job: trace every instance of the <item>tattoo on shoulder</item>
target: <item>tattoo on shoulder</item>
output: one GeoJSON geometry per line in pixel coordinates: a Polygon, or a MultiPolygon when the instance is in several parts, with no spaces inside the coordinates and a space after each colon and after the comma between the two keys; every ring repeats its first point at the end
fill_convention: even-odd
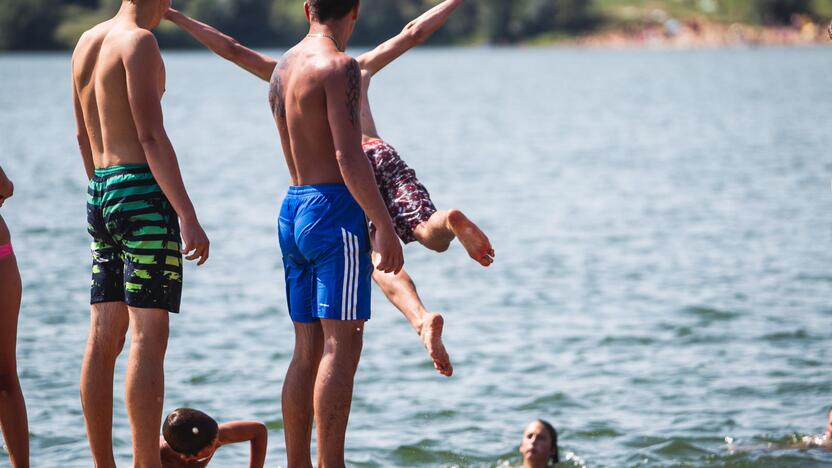
{"type": "Polygon", "coordinates": [[[274,72],[270,83],[269,100],[273,115],[282,119],[286,118],[285,98],[281,74],[288,66],[287,56],[284,56],[279,62],[274,72]]]}
{"type": "Polygon", "coordinates": [[[360,89],[361,83],[360,70],[357,61],[352,60],[347,69],[347,79],[346,102],[349,117],[353,127],[357,127],[360,121],[360,89]]]}

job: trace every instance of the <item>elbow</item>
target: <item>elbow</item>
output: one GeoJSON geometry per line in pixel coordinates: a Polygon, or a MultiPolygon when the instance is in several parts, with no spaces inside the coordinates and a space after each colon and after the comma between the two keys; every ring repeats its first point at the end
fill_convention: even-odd
{"type": "Polygon", "coordinates": [[[156,133],[152,132],[145,133],[139,133],[138,138],[139,142],[143,148],[153,147],[159,144],[160,138],[156,133]]]}
{"type": "Polygon", "coordinates": [[[348,154],[341,150],[336,150],[335,154],[338,165],[342,167],[345,166],[349,165],[351,161],[351,159],[348,154]]]}
{"type": "Polygon", "coordinates": [[[163,131],[153,130],[154,131],[139,132],[138,137],[139,142],[148,157],[152,155],[159,154],[157,150],[163,143],[166,137],[163,131]]]}
{"type": "Polygon", "coordinates": [[[420,44],[426,41],[428,37],[427,31],[425,29],[422,25],[416,22],[411,22],[406,26],[404,31],[406,36],[409,40],[411,44],[416,45],[420,44]]]}
{"type": "Polygon", "coordinates": [[[243,49],[240,43],[234,39],[229,38],[227,42],[224,45],[221,55],[229,60],[236,62],[241,55],[243,49]]]}

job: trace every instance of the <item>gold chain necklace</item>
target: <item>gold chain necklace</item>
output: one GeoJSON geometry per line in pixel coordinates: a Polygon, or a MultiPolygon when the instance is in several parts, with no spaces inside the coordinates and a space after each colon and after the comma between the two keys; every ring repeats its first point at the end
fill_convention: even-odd
{"type": "Polygon", "coordinates": [[[340,52],[344,52],[344,49],[341,48],[339,43],[337,39],[336,39],[334,35],[326,34],[307,34],[306,38],[307,37],[314,38],[327,38],[331,40],[340,52]]]}

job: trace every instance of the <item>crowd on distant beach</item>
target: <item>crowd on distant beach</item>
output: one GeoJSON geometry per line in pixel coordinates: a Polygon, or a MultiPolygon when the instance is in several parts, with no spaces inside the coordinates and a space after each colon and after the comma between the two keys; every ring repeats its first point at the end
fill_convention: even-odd
{"type": "Polygon", "coordinates": [[[744,46],[785,46],[824,45],[828,44],[824,26],[803,15],[793,15],[790,24],[781,26],[754,26],[742,23],[722,23],[697,19],[679,20],[671,17],[661,10],[657,10],[645,21],[637,25],[627,26],[620,30],[608,31],[581,37],[569,42],[578,46],[619,48],[642,47],[671,48],[714,48],[744,46]]]}

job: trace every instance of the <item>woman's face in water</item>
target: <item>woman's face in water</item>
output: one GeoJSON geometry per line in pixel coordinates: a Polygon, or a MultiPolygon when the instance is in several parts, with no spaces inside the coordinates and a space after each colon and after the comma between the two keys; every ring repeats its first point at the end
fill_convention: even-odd
{"type": "Polygon", "coordinates": [[[547,429],[539,421],[535,421],[528,425],[524,431],[519,450],[523,457],[525,466],[541,467],[545,467],[554,450],[553,443],[551,436],[547,429]]]}

